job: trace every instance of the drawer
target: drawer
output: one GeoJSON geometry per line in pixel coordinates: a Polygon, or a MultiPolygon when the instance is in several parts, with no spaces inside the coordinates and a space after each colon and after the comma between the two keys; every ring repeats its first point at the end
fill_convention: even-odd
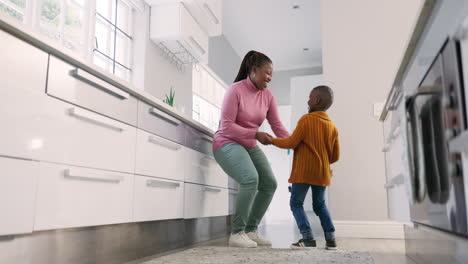
{"type": "Polygon", "coordinates": [[[222,170],[213,157],[187,148],[185,152],[184,164],[185,168],[185,181],[188,182],[227,188],[228,186],[228,177],[222,170]]]}
{"type": "Polygon", "coordinates": [[[134,210],[133,221],[148,221],[183,218],[184,208],[184,182],[172,181],[163,179],[139,176],[135,176],[134,197],[134,210]]]}
{"type": "Polygon", "coordinates": [[[0,97],[2,101],[0,104],[0,122],[2,125],[2,130],[0,140],[0,155],[20,157],[23,158],[31,158],[34,147],[34,140],[37,135],[36,131],[30,128],[39,122],[40,117],[36,111],[38,105],[37,101],[41,98],[47,97],[45,93],[47,72],[48,54],[0,30],[0,41],[1,45],[0,54],[0,77],[1,81],[0,90],[0,97]]]}
{"type": "Polygon", "coordinates": [[[184,151],[185,147],[176,143],[138,129],[137,132],[137,137],[136,158],[135,173],[137,174],[184,181],[184,170],[179,168],[184,159],[184,151]]]}
{"type": "Polygon", "coordinates": [[[230,189],[229,191],[228,189],[229,195],[229,215],[234,215],[236,210],[235,211],[237,202],[238,191],[230,189]]]}
{"type": "Polygon", "coordinates": [[[75,67],[55,57],[50,56],[49,67],[49,71],[47,85],[47,93],[50,95],[94,111],[123,122],[136,126],[137,122],[137,99],[131,96],[127,93],[116,87],[96,77],[81,69],[75,67]]]}
{"type": "Polygon", "coordinates": [[[105,169],[130,173],[134,173],[134,166],[136,138],[136,128],[106,117],[56,99],[48,96],[49,100],[43,104],[41,108],[35,109],[39,114],[40,119],[29,124],[25,124],[24,129],[27,129],[31,125],[36,134],[32,142],[35,148],[33,155],[34,159],[101,169],[105,169]]]}
{"type": "Polygon", "coordinates": [[[29,161],[7,158],[0,158],[0,167],[2,170],[2,174],[0,177],[0,211],[2,216],[0,218],[0,236],[7,235],[25,233],[29,233],[33,231],[34,211],[34,207],[36,191],[37,175],[37,166],[38,162],[29,161]]]}
{"type": "Polygon", "coordinates": [[[228,190],[224,188],[211,187],[209,186],[185,183],[185,201],[184,218],[188,219],[193,218],[207,217],[222,216],[228,215],[228,190]]]}
{"type": "Polygon", "coordinates": [[[34,230],[42,230],[100,225],[130,222],[132,218],[132,211],[133,189],[134,176],[130,174],[74,167],[70,166],[41,163],[38,170],[38,184],[34,230]]]}
{"type": "MultiPolygon", "coordinates": [[[[231,189],[235,190],[239,190],[240,187],[238,182],[233,179],[233,178],[228,176],[228,188],[231,189]]],[[[224,174],[224,171],[223,172],[224,174]]]]}
{"type": "Polygon", "coordinates": [[[165,113],[158,109],[140,101],[138,103],[138,127],[149,132],[181,144],[185,143],[185,127],[181,121],[165,113]]]}
{"type": "Polygon", "coordinates": [[[212,152],[213,139],[212,137],[207,135],[192,127],[186,126],[186,136],[185,143],[186,141],[186,146],[190,148],[198,151],[208,155],[213,155],[212,152]]]}

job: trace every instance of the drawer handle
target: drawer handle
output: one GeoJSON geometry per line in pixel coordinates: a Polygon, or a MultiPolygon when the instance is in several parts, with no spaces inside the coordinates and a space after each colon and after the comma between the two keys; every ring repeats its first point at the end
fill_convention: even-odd
{"type": "Polygon", "coordinates": [[[207,12],[210,16],[213,21],[213,23],[218,24],[219,24],[219,20],[210,7],[207,3],[204,3],[203,7],[204,7],[207,12]]]}
{"type": "Polygon", "coordinates": [[[157,180],[147,180],[146,185],[148,187],[163,187],[176,188],[180,187],[180,183],[170,182],[163,181],[157,180]]]}
{"type": "Polygon", "coordinates": [[[80,180],[92,181],[103,182],[114,183],[118,183],[124,180],[124,176],[116,175],[100,176],[96,176],[84,175],[73,173],[70,169],[66,169],[65,171],[64,169],[64,177],[66,178],[80,180]]]}
{"type": "Polygon", "coordinates": [[[206,166],[199,164],[193,164],[192,162],[192,166],[198,168],[205,170],[209,170],[212,169],[208,166],[206,166]]]}
{"type": "Polygon", "coordinates": [[[83,70],[77,68],[69,71],[70,75],[79,80],[87,83],[95,87],[96,88],[103,90],[123,100],[127,99],[131,96],[129,94],[121,90],[94,76],[90,74],[83,70]]]}
{"type": "Polygon", "coordinates": [[[204,192],[221,192],[221,189],[219,188],[208,187],[204,187],[204,192]]]}
{"type": "Polygon", "coordinates": [[[207,155],[203,157],[202,160],[206,160],[216,162],[215,158],[211,156],[207,155]]]}
{"type": "Polygon", "coordinates": [[[206,52],[199,43],[193,36],[190,36],[189,39],[193,44],[199,51],[203,56],[206,52]]]}
{"type": "Polygon", "coordinates": [[[120,132],[124,131],[124,129],[115,125],[110,123],[103,120],[99,120],[93,115],[86,111],[76,108],[70,108],[67,113],[71,116],[81,120],[87,121],[91,123],[105,127],[116,131],[120,132]]]}
{"type": "Polygon", "coordinates": [[[164,120],[177,126],[181,124],[182,123],[178,120],[165,113],[164,113],[157,109],[153,107],[149,109],[149,113],[159,118],[164,120]]]}
{"type": "Polygon", "coordinates": [[[206,136],[202,136],[201,140],[208,141],[206,142],[213,143],[213,139],[210,137],[206,136]]]}
{"type": "Polygon", "coordinates": [[[239,192],[238,191],[230,190],[229,193],[231,195],[237,195],[239,192]]]}
{"type": "Polygon", "coordinates": [[[180,149],[181,147],[181,146],[175,143],[169,142],[171,141],[166,140],[153,136],[149,136],[148,141],[151,143],[165,147],[176,151],[180,149]]]}

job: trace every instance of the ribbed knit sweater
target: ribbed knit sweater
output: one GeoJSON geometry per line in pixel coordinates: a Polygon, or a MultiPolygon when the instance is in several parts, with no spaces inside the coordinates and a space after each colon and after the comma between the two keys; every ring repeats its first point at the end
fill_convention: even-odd
{"type": "Polygon", "coordinates": [[[289,183],[304,183],[323,186],[329,186],[330,184],[332,175],[330,165],[339,159],[339,142],[337,129],[326,113],[321,111],[317,111],[302,116],[298,123],[296,128],[290,137],[284,138],[273,138],[273,144],[278,147],[286,149],[294,149],[293,164],[289,183]]]}

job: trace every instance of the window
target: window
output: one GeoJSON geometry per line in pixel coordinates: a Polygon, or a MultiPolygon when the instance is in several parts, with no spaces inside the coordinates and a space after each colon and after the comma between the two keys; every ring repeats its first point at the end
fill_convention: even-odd
{"type": "Polygon", "coordinates": [[[40,32],[44,35],[59,42],[67,48],[80,53],[85,53],[85,42],[87,37],[83,26],[86,20],[86,10],[87,0],[39,0],[38,9],[38,27],[40,32]]]}
{"type": "Polygon", "coordinates": [[[130,81],[132,50],[132,23],[134,10],[143,11],[144,5],[142,0],[0,0],[0,14],[10,16],[28,26],[33,30],[59,43],[63,46],[79,54],[88,61],[92,61],[99,67],[125,80],[130,81]]]}
{"type": "Polygon", "coordinates": [[[24,22],[26,10],[26,0],[0,0],[0,13],[5,13],[22,22],[24,22]]]}
{"type": "Polygon", "coordinates": [[[192,118],[207,127],[215,131],[218,129],[222,104],[225,92],[226,85],[213,73],[208,69],[203,66],[198,65],[194,66],[192,71],[193,85],[193,97],[192,118]]]}
{"type": "Polygon", "coordinates": [[[96,5],[95,44],[93,58],[94,63],[107,71],[112,73],[121,78],[126,80],[130,80],[131,64],[132,34],[132,6],[125,1],[119,0],[98,0],[96,5]]]}

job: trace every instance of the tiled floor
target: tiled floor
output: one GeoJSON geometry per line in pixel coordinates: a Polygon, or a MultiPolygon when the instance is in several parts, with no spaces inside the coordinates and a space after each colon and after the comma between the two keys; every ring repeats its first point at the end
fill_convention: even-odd
{"type": "MultiPolygon", "coordinates": [[[[368,252],[374,258],[375,264],[416,264],[405,255],[405,247],[404,240],[392,239],[368,239],[346,238],[338,238],[337,240],[339,248],[342,249],[351,251],[368,252]]],[[[273,248],[289,248],[290,243],[296,241],[301,237],[294,222],[286,221],[279,223],[264,225],[259,228],[260,233],[271,240],[273,248]]],[[[325,242],[323,237],[323,233],[320,229],[320,226],[313,217],[312,222],[313,227],[317,227],[314,230],[314,235],[318,242],[318,248],[323,250],[325,242]]],[[[196,245],[197,246],[227,246],[227,238],[223,238],[196,245]]],[[[138,263],[159,257],[160,255],[131,263],[138,263]]],[[[162,254],[165,255],[180,251],[180,250],[169,252],[162,254]]]]}

